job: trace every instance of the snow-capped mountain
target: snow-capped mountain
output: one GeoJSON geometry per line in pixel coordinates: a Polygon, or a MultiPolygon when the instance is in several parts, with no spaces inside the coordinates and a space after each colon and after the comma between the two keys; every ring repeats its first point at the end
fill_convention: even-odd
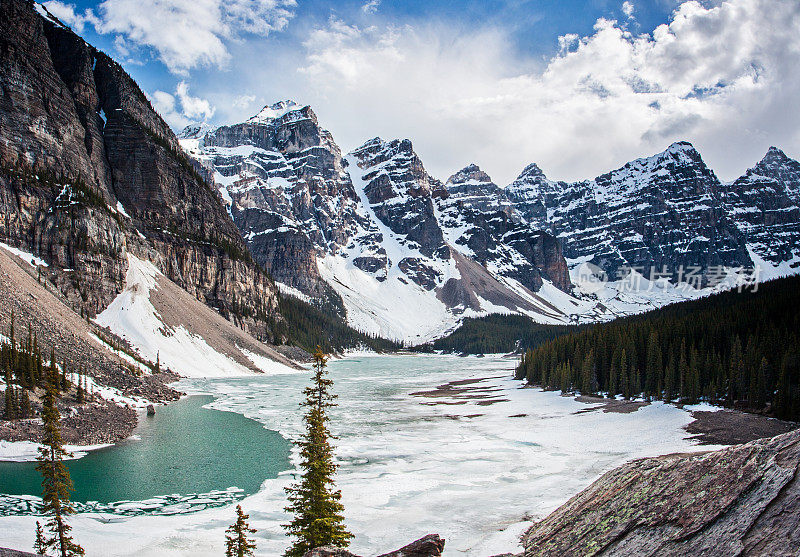
{"type": "Polygon", "coordinates": [[[590,261],[601,268],[613,279],[628,272],[627,267],[678,273],[680,268],[699,268],[706,272],[712,267],[752,267],[753,263],[746,248],[744,235],[731,218],[722,198],[720,182],[690,143],[680,142],[672,145],[662,153],[630,162],[623,167],[590,180],[570,184],[548,180],[535,165],[529,166],[509,188],[509,194],[529,219],[537,225],[552,230],[563,244],[567,258],[590,261]]]}
{"type": "Polygon", "coordinates": [[[728,212],[744,235],[747,243],[754,253],[772,264],[790,268],[792,263],[800,261],[800,180],[800,163],[786,156],[780,149],[771,146],[763,159],[736,181],[722,186],[723,198],[728,212]]]}
{"type": "Polygon", "coordinates": [[[565,261],[557,241],[547,232],[533,230],[513,213],[510,203],[495,215],[492,199],[500,189],[496,185],[480,206],[465,198],[469,184],[443,184],[428,174],[409,140],[370,140],[343,158],[329,132],[321,128],[311,108],[286,101],[269,106],[246,122],[209,131],[199,127],[188,127],[181,136],[182,147],[212,175],[253,255],[288,292],[334,302],[357,328],[385,336],[417,341],[443,334],[463,317],[497,311],[530,313],[543,322],[567,322],[570,316],[540,292],[544,288],[566,298],[571,287],[565,261]]]}
{"type": "Polygon", "coordinates": [[[358,330],[416,342],[442,335],[464,317],[496,312],[519,312],[545,323],[585,322],[638,312],[707,293],[740,280],[739,270],[766,261],[784,265],[782,272],[795,272],[789,265],[797,258],[799,165],[774,148],[754,169],[732,184],[722,184],[691,144],[682,141],[651,157],[638,159],[595,179],[571,183],[549,180],[536,164],[530,164],[507,188],[498,185],[474,163],[442,182],[428,174],[409,140],[372,139],[345,156],[308,106],[285,101],[266,107],[245,122],[211,130],[198,126],[185,129],[180,144],[215,182],[254,257],[273,275],[285,292],[313,298],[340,310],[358,330]],[[608,285],[586,280],[585,263],[592,263],[607,273],[608,285]],[[680,282],[685,271],[697,274],[699,282],[680,282]]]}

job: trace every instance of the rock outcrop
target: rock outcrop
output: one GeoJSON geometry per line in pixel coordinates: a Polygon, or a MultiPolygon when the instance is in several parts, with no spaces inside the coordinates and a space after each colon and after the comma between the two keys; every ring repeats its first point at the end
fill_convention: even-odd
{"type": "Polygon", "coordinates": [[[116,62],[84,41],[39,5],[23,0],[0,1],[0,84],[4,92],[0,100],[0,211],[0,240],[32,252],[50,263],[50,278],[67,296],[76,310],[93,317],[117,295],[124,279],[128,252],[153,261],[163,273],[190,293],[243,326],[263,334],[268,318],[276,309],[276,288],[251,258],[238,231],[216,193],[186,158],[174,134],[152,107],[138,86],[116,62]]]}
{"type": "Polygon", "coordinates": [[[42,557],[38,554],[35,554],[16,550],[4,548],[0,547],[0,557],[42,557]]]}
{"type": "MultiPolygon", "coordinates": [[[[402,548],[392,552],[380,555],[377,557],[441,557],[446,541],[436,534],[430,534],[402,548]]],[[[304,557],[358,557],[358,556],[344,549],[332,547],[316,548],[306,553],[304,557]]]]}
{"type": "Polygon", "coordinates": [[[800,538],[800,429],[777,436],[706,453],[670,455],[633,461],[607,473],[528,531],[523,539],[525,557],[552,555],[614,555],[618,556],[705,555],[796,556],[800,538]]]}

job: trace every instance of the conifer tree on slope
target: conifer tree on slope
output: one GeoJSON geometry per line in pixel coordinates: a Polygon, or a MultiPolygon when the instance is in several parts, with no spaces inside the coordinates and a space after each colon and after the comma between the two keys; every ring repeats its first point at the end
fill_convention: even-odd
{"type": "Polygon", "coordinates": [[[335,405],[332,400],[336,397],[329,391],[333,383],[327,376],[327,358],[318,347],[314,355],[314,374],[311,385],[304,390],[305,400],[300,404],[307,409],[304,418],[306,431],[300,444],[302,477],[298,484],[286,489],[290,504],[285,509],[294,515],[293,521],[283,527],[296,539],[293,544],[285,553],[285,557],[301,557],[309,550],[322,546],[347,547],[353,535],[345,528],[340,491],[335,489],[334,477],[337,467],[333,460],[333,451],[330,441],[332,437],[327,426],[327,409],[335,405]]]}
{"type": "Polygon", "coordinates": [[[248,557],[252,556],[256,545],[254,540],[248,538],[248,535],[255,533],[256,529],[251,528],[247,521],[249,519],[249,515],[244,514],[240,504],[236,506],[237,517],[237,521],[226,530],[226,557],[248,557]]]}
{"type": "Polygon", "coordinates": [[[42,474],[42,511],[51,516],[46,524],[51,536],[44,541],[47,549],[53,548],[59,557],[74,557],[84,555],[84,549],[73,541],[69,533],[72,529],[66,522],[65,517],[75,512],[69,501],[70,492],[74,489],[68,469],[63,461],[65,457],[72,456],[64,449],[60,429],[60,415],[56,405],[56,383],[60,380],[55,365],[51,362],[50,374],[47,382],[42,411],[43,436],[39,450],[37,469],[42,474]]]}

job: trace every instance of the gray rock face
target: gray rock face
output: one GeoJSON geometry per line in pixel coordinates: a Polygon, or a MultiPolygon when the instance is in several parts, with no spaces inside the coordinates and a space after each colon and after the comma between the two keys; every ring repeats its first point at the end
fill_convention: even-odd
{"type": "Polygon", "coordinates": [[[562,243],[566,258],[588,258],[614,278],[622,266],[649,269],[677,271],[678,267],[701,267],[705,272],[710,266],[753,267],[746,248],[744,235],[729,216],[720,192],[721,184],[713,172],[705,164],[700,155],[688,142],[678,142],[653,157],[638,159],[593,180],[569,184],[549,181],[535,165],[530,165],[508,189],[508,195],[529,221],[550,228],[562,243]]]}
{"type": "Polygon", "coordinates": [[[297,105],[291,101],[284,101],[268,107],[246,122],[209,131],[198,127],[188,127],[181,136],[190,153],[214,176],[225,197],[229,198],[231,215],[255,258],[278,281],[316,296],[326,292],[315,266],[318,253],[337,250],[348,241],[360,223],[355,207],[357,198],[338,147],[327,130],[322,129],[310,107],[297,105]]]}
{"type": "Polygon", "coordinates": [[[448,197],[437,200],[442,227],[449,232],[448,238],[457,245],[466,247],[474,259],[500,276],[513,278],[532,291],[539,291],[545,278],[564,291],[569,293],[571,286],[567,265],[562,254],[560,245],[550,233],[531,226],[506,195],[506,191],[492,182],[488,175],[473,163],[449,178],[447,182],[448,197]]]}
{"type": "Polygon", "coordinates": [[[58,275],[54,279],[77,310],[94,315],[111,301],[123,284],[129,252],[153,261],[169,278],[226,316],[237,317],[242,325],[263,334],[266,316],[276,309],[276,289],[251,260],[238,231],[214,192],[202,179],[181,150],[176,137],[150,105],[143,93],[120,66],[52,18],[44,18],[25,0],[1,0],[0,13],[3,23],[0,33],[0,84],[5,92],[0,99],[0,164],[0,205],[4,219],[0,220],[0,239],[44,257],[58,275]]]}
{"type": "Polygon", "coordinates": [[[800,429],[769,439],[763,439],[713,452],[687,455],[680,454],[633,461],[605,474],[593,484],[529,530],[523,539],[525,557],[549,555],[613,555],[617,556],[694,555],[725,556],[732,555],[795,556],[800,543],[800,485],[797,478],[800,465],[800,429]]]}
{"type": "Polygon", "coordinates": [[[394,140],[387,143],[376,137],[354,151],[365,184],[364,193],[376,216],[395,233],[403,236],[426,257],[447,258],[447,251],[444,247],[444,239],[435,214],[433,200],[448,195],[440,182],[428,174],[409,140],[394,140]]]}
{"type": "Polygon", "coordinates": [[[722,195],[728,212],[744,235],[747,242],[758,255],[775,264],[800,259],[800,179],[800,163],[788,157],[779,149],[771,147],[763,159],[733,183],[722,185],[722,195]]]}
{"type": "Polygon", "coordinates": [[[481,212],[492,213],[502,211],[511,218],[516,212],[506,194],[505,190],[493,182],[490,177],[475,164],[471,164],[450,177],[445,184],[451,200],[457,202],[459,206],[481,212]]]}

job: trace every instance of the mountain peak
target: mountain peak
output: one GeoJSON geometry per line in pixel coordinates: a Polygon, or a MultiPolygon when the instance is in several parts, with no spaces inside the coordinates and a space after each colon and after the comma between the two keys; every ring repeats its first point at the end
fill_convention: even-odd
{"type": "Polygon", "coordinates": [[[693,144],[687,141],[679,141],[671,144],[665,151],[665,153],[674,154],[694,154],[698,153],[696,149],[693,144]]]}
{"type": "Polygon", "coordinates": [[[279,118],[291,112],[305,108],[306,105],[301,105],[292,100],[287,99],[264,107],[260,112],[246,121],[250,123],[266,123],[279,118]]]}
{"type": "Polygon", "coordinates": [[[463,184],[468,182],[477,183],[491,183],[492,181],[488,174],[481,170],[477,164],[472,163],[468,165],[448,178],[447,184],[463,184]]]}
{"type": "Polygon", "coordinates": [[[777,160],[780,161],[787,160],[790,158],[782,150],[774,146],[770,146],[762,161],[773,161],[777,160]]]}
{"type": "Polygon", "coordinates": [[[527,177],[530,178],[546,179],[546,176],[539,166],[535,163],[532,163],[526,166],[516,180],[519,180],[527,177]]]}

